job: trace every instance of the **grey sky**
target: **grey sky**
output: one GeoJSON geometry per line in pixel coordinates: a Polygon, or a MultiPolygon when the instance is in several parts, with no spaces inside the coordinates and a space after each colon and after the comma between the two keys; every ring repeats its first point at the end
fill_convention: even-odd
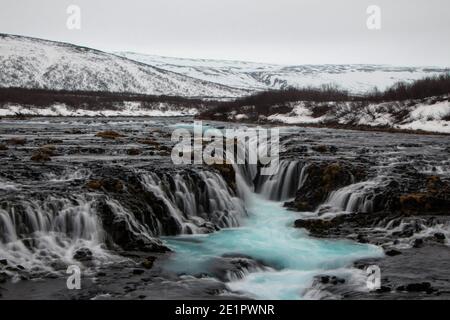
{"type": "Polygon", "coordinates": [[[18,34],[74,43],[109,51],[123,50],[154,54],[183,57],[230,59],[293,64],[352,63],[375,63],[401,65],[421,65],[450,66],[450,1],[444,0],[244,0],[129,0],[125,1],[97,0],[1,0],[0,19],[0,32],[18,34]],[[382,11],[382,27],[380,31],[368,30],[366,26],[366,8],[373,4],[380,6],[382,11]],[[71,3],[81,7],[82,30],[70,30],[66,28],[67,8],[71,3]]]}

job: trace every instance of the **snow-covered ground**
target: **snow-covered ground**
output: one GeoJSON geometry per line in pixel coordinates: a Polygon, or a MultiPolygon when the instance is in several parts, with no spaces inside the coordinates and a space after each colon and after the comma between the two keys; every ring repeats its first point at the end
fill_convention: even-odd
{"type": "Polygon", "coordinates": [[[249,93],[245,91],[210,82],[192,78],[187,76],[134,61],[112,54],[92,49],[59,42],[55,42],[27,37],[0,34],[0,87],[12,87],[78,91],[92,91],[123,92],[158,95],[166,95],[192,97],[236,97],[249,93]]]}
{"type": "Polygon", "coordinates": [[[383,65],[302,65],[296,66],[256,63],[251,62],[179,58],[165,57],[128,52],[119,52],[118,55],[156,67],[186,75],[191,77],[232,87],[255,90],[280,89],[290,87],[304,87],[311,86],[316,87],[326,84],[334,84],[353,93],[364,93],[376,87],[382,90],[400,81],[408,82],[445,72],[443,68],[411,67],[398,67],[383,65]]]}
{"type": "Polygon", "coordinates": [[[84,116],[91,117],[103,116],[105,117],[128,116],[144,116],[153,117],[176,116],[192,116],[198,114],[198,109],[194,108],[181,108],[162,103],[156,105],[152,108],[143,108],[139,102],[125,102],[123,105],[117,106],[112,110],[98,110],[76,109],[70,108],[62,104],[56,104],[50,107],[40,108],[33,106],[24,106],[11,104],[0,108],[0,116],[15,116],[19,115],[32,116],[61,116],[80,117],[84,116]]]}
{"type": "Polygon", "coordinates": [[[269,115],[259,115],[256,109],[248,107],[244,109],[251,111],[246,113],[245,110],[235,110],[230,112],[222,117],[232,121],[244,121],[249,120],[266,121],[275,123],[296,124],[317,124],[328,125],[335,124],[359,126],[367,126],[393,128],[400,129],[421,130],[431,132],[450,133],[450,107],[449,96],[442,96],[418,100],[400,101],[377,103],[335,102],[308,102],[302,101],[289,103],[285,106],[291,111],[280,113],[276,111],[278,106],[272,107],[269,115]]]}

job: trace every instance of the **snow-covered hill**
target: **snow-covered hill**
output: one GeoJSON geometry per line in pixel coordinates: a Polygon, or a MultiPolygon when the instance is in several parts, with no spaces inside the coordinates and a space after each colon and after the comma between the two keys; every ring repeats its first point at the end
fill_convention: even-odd
{"type": "Polygon", "coordinates": [[[428,76],[445,72],[445,69],[439,68],[411,67],[398,67],[379,65],[309,65],[289,66],[248,62],[175,58],[125,52],[115,54],[150,65],[207,81],[233,87],[254,90],[277,89],[289,87],[301,87],[312,86],[317,87],[324,84],[335,84],[354,93],[363,93],[374,88],[384,89],[400,81],[412,81],[428,76]]]}
{"type": "Polygon", "coordinates": [[[246,106],[224,113],[215,113],[212,118],[216,120],[224,120],[236,122],[249,121],[263,123],[273,123],[293,125],[307,125],[311,124],[327,126],[342,125],[356,128],[361,126],[412,130],[419,130],[431,132],[437,132],[450,134],[450,95],[444,95],[422,99],[374,103],[353,101],[347,102],[316,102],[306,101],[290,102],[283,105],[275,105],[261,114],[255,106],[246,106]]]}
{"type": "Polygon", "coordinates": [[[235,97],[248,93],[243,90],[232,88],[219,84],[192,78],[187,76],[131,60],[109,53],[69,44],[13,35],[0,34],[0,87],[14,87],[62,90],[103,91],[114,92],[126,92],[161,95],[172,95],[190,97],[235,97]]]}
{"type": "Polygon", "coordinates": [[[310,65],[288,66],[237,61],[228,61],[172,58],[126,52],[120,53],[109,53],[70,44],[20,36],[0,34],[0,87],[12,87],[50,89],[54,90],[124,92],[146,94],[209,98],[233,98],[249,94],[256,91],[292,87],[319,86],[323,84],[335,84],[354,93],[361,93],[376,87],[383,89],[399,81],[412,81],[428,75],[434,75],[447,71],[439,68],[398,67],[374,65],[310,65]]]}

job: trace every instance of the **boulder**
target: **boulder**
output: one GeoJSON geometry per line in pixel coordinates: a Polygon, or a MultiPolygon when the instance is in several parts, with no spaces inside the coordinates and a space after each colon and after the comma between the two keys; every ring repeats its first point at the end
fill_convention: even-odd
{"type": "Polygon", "coordinates": [[[444,242],[446,238],[446,236],[442,233],[435,233],[434,236],[435,239],[440,242],[444,242]]]}
{"type": "Polygon", "coordinates": [[[73,258],[74,259],[81,262],[87,261],[91,261],[93,258],[93,254],[91,250],[87,248],[80,248],[74,253],[73,258]]]}

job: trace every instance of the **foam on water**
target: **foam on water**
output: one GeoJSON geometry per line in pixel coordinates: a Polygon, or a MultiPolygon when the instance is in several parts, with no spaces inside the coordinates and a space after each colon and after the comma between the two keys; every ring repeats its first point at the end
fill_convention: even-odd
{"type": "Polygon", "coordinates": [[[313,239],[302,230],[291,227],[298,216],[282,207],[282,203],[266,200],[253,193],[250,199],[247,195],[247,209],[250,215],[241,228],[227,229],[209,235],[173,237],[165,239],[167,244],[178,253],[169,261],[169,268],[177,272],[195,274],[207,273],[209,260],[214,257],[230,254],[244,254],[262,262],[275,269],[271,271],[252,273],[240,280],[230,282],[227,284],[232,291],[239,291],[259,299],[295,299],[302,298],[304,292],[310,286],[315,275],[328,271],[350,266],[353,261],[361,258],[381,256],[383,251],[376,246],[359,244],[354,242],[346,241],[313,239]]]}

